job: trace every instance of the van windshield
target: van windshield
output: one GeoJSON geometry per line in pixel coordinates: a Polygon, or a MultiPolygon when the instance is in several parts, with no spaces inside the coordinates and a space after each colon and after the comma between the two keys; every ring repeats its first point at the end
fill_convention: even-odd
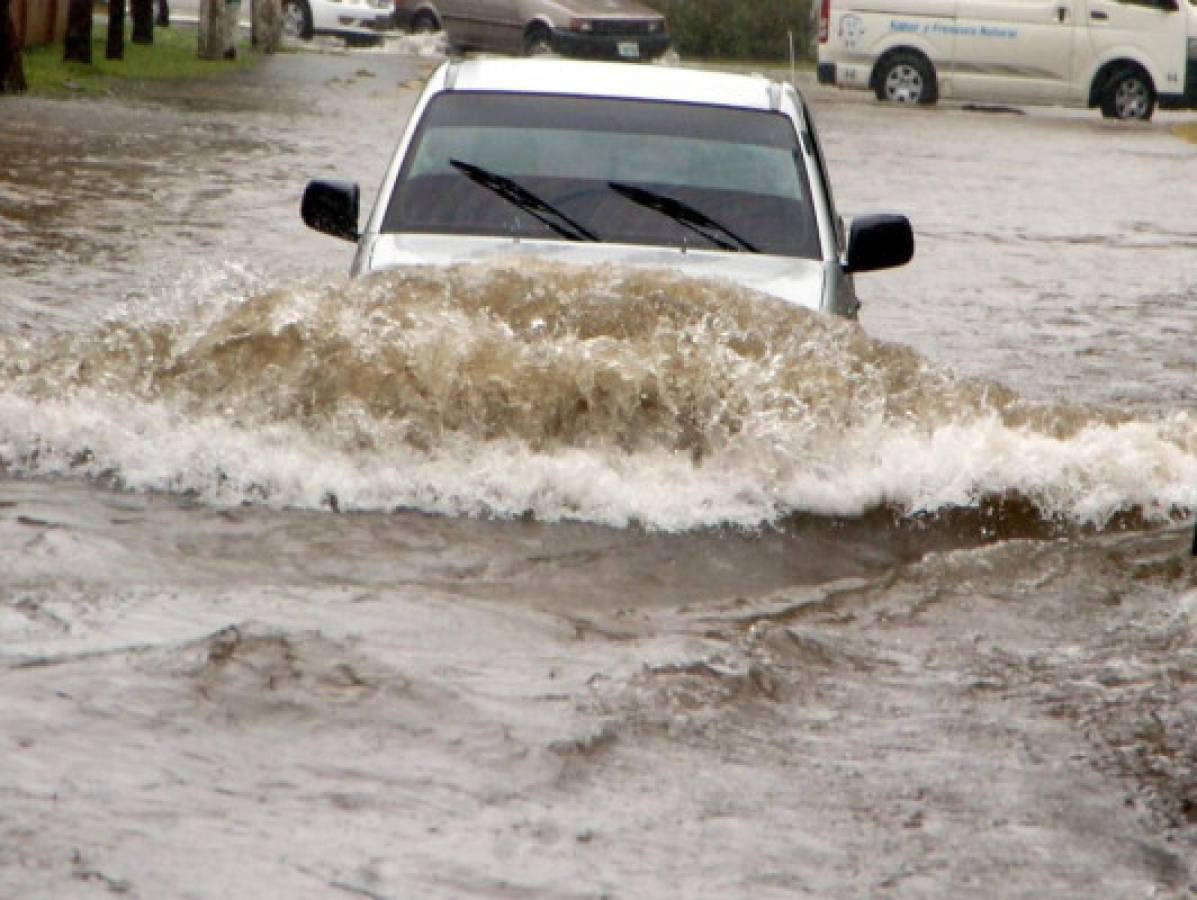
{"type": "Polygon", "coordinates": [[[590,240],[736,251],[743,250],[818,259],[821,252],[813,206],[794,127],[781,113],[683,103],[492,92],[445,92],[431,100],[409,150],[384,216],[382,231],[590,240]]]}

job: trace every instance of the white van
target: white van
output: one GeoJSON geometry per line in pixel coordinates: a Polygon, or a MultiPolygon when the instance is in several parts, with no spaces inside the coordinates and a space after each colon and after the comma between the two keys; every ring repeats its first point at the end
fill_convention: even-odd
{"type": "Polygon", "coordinates": [[[907,103],[934,103],[940,97],[986,102],[1022,102],[1099,107],[1106,118],[1149,119],[1157,104],[1163,108],[1197,108],[1197,0],[821,0],[817,74],[819,83],[873,90],[879,99],[907,103]]]}

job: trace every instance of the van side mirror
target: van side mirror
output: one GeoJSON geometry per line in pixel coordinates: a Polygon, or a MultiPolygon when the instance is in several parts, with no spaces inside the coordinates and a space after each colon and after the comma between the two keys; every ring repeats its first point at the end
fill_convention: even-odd
{"type": "Polygon", "coordinates": [[[309,227],[332,236],[356,242],[360,236],[357,227],[360,203],[360,187],[357,183],[329,180],[311,180],[305,189],[301,205],[301,217],[309,227]]]}
{"type": "Polygon", "coordinates": [[[875,214],[854,218],[851,222],[845,266],[845,271],[849,273],[865,272],[904,265],[913,257],[914,241],[912,229],[909,221],[905,216],[892,214],[875,214]]]}

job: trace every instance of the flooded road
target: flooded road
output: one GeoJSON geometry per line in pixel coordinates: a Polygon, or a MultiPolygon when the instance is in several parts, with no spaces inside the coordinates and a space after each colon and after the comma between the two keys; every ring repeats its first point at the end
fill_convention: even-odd
{"type": "Polygon", "coordinates": [[[431,59],[397,52],[284,54],[222,86],[161,89],[103,101],[4,100],[0,144],[0,727],[0,896],[391,897],[1193,896],[1197,891],[1197,574],[1189,549],[1197,486],[1197,227],[1192,216],[1197,149],[1169,133],[1175,114],[1143,127],[1114,127],[1092,113],[891,109],[808,85],[842,212],[894,209],[911,215],[919,247],[911,267],[860,279],[861,325],[827,321],[718,285],[608,271],[472,269],[407,273],[347,284],[350,246],[304,230],[296,210],[307,177],[354,177],[367,205],[431,59]]]}

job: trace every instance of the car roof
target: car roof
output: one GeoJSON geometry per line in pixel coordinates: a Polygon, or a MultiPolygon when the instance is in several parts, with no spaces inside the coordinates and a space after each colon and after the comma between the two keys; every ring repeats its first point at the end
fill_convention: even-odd
{"type": "Polygon", "coordinates": [[[449,63],[445,71],[445,90],[556,94],[686,102],[764,110],[779,110],[783,90],[781,85],[760,75],[746,75],[661,65],[540,58],[477,58],[449,63]]]}

